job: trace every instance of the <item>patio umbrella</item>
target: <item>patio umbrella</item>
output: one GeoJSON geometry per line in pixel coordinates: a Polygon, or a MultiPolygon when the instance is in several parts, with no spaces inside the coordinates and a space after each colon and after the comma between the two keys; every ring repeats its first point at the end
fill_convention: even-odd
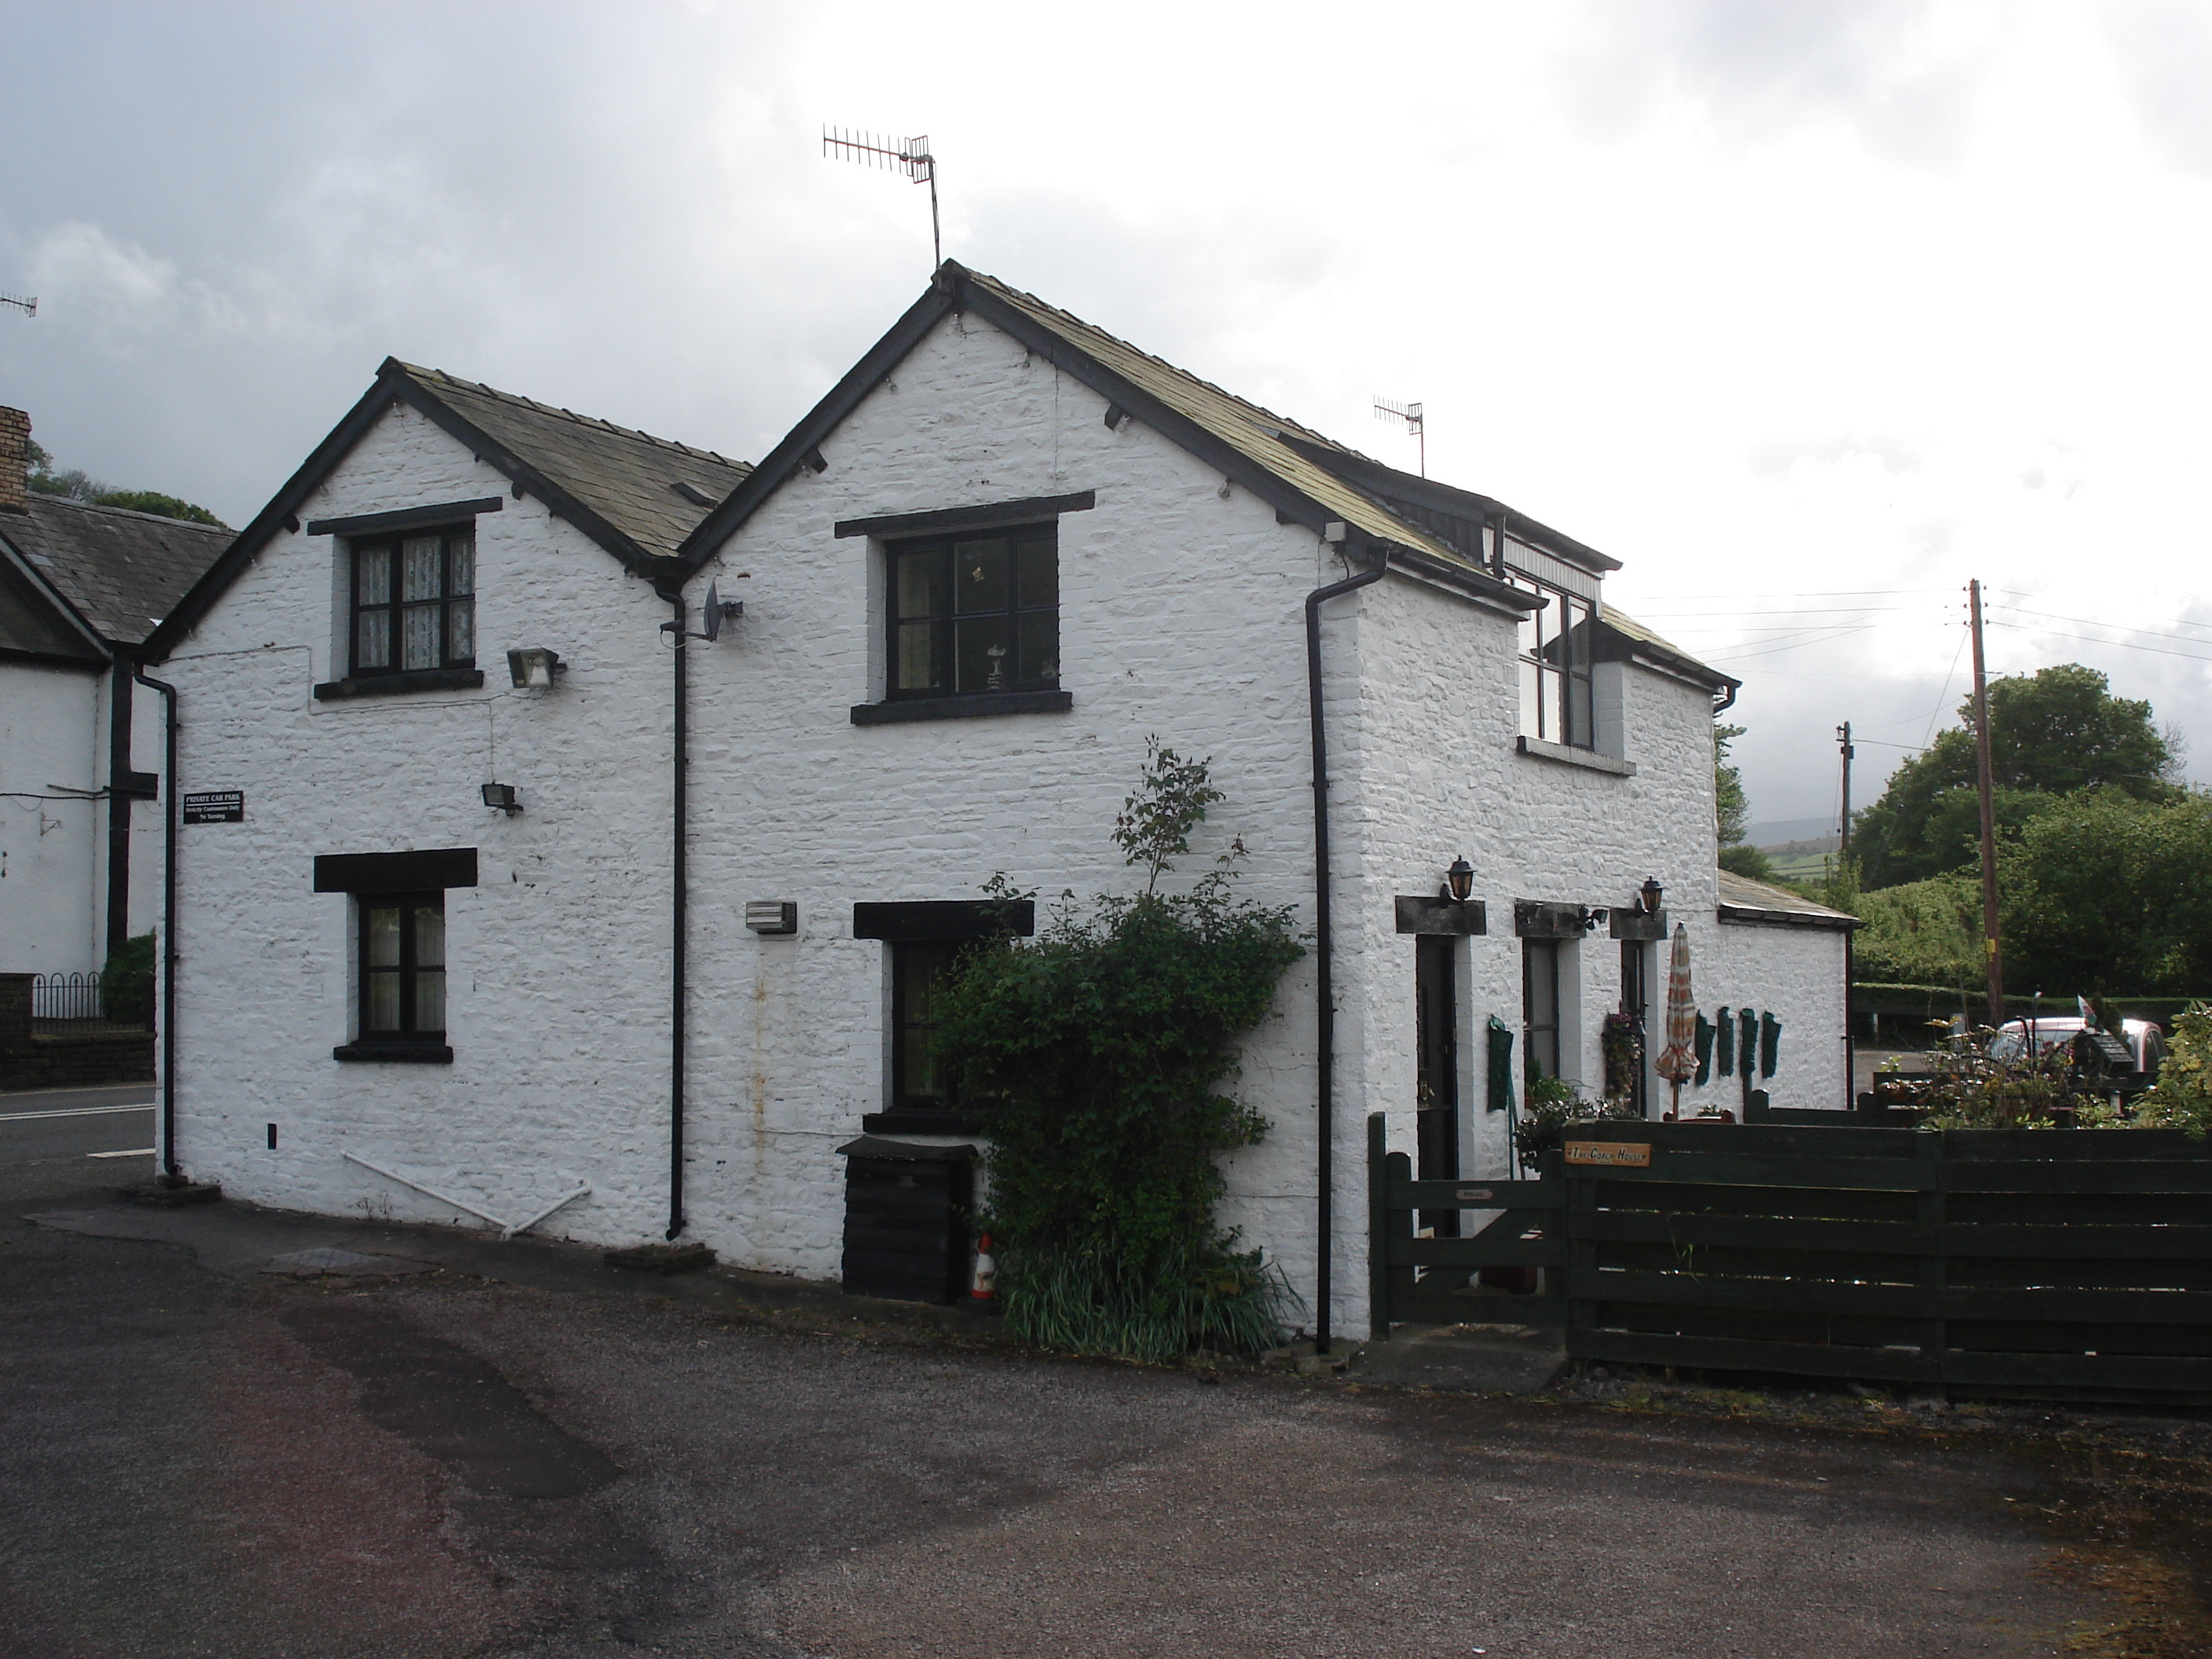
{"type": "Polygon", "coordinates": [[[1686,927],[1678,922],[1674,933],[1666,1007],[1666,1046],[1654,1063],[1654,1069],[1673,1085],[1673,1115],[1679,1119],[1680,1086],[1696,1070],[1694,1048],[1697,1013],[1692,990],[1689,944],[1686,927]]]}

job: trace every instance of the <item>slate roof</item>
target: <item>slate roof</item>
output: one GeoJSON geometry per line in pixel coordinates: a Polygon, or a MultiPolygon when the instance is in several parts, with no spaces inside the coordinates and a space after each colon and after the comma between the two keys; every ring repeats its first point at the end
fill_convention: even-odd
{"type": "Polygon", "coordinates": [[[232,542],[232,531],[118,507],[95,506],[33,491],[27,498],[27,512],[0,517],[0,534],[93,628],[112,644],[135,646],[144,639],[232,542]]]}
{"type": "Polygon", "coordinates": [[[80,629],[72,626],[51,598],[7,560],[0,557],[0,654],[21,654],[42,659],[98,665],[106,659],[80,629]]]}
{"type": "Polygon", "coordinates": [[[1356,458],[1357,452],[1212,385],[1033,296],[982,273],[965,271],[967,283],[997,298],[1210,433],[1339,518],[1380,540],[1419,550],[1454,565],[1486,575],[1484,567],[1430,532],[1389,512],[1284,440],[1291,434],[1315,446],[1356,458]]]}
{"type": "MultiPolygon", "coordinates": [[[[202,577],[148,643],[155,658],[165,657],[280,531],[298,529],[302,506],[395,404],[409,404],[591,538],[629,568],[660,584],[682,574],[673,556],[687,535],[754,471],[748,463],[542,404],[446,373],[386,359],[374,384],[202,577]]],[[[420,504],[396,498],[387,505],[395,509],[420,504]]]]}
{"type": "Polygon", "coordinates": [[[1858,918],[1811,901],[1793,891],[1751,879],[1723,869],[1719,872],[1719,912],[1722,920],[1847,930],[1863,925],[1858,918]]]}
{"type": "Polygon", "coordinates": [[[542,404],[434,369],[399,363],[395,366],[425,392],[511,450],[655,556],[672,556],[687,533],[753,470],[747,463],[542,404]],[[676,485],[690,484],[705,501],[690,499],[676,485]]]}
{"type": "MultiPolygon", "coordinates": [[[[1021,290],[979,272],[965,271],[965,282],[1000,299],[1220,439],[1305,495],[1378,539],[1427,552],[1457,568],[1488,576],[1485,562],[1355,487],[1355,482],[1401,479],[1408,492],[1433,489],[1431,481],[1407,477],[1348,447],[1206,382],[1021,290]]],[[[1740,683],[1709,667],[1610,605],[1603,610],[1603,622],[1680,671],[1731,689],[1740,683]]],[[[1480,507],[1496,507],[1510,514],[1511,535],[1538,538],[1570,558],[1601,572],[1620,563],[1482,497],[1451,491],[1480,507]]]]}
{"type": "MultiPolygon", "coordinates": [[[[1480,556],[1412,516],[1429,507],[1456,522],[1471,515],[1502,515],[1510,533],[1600,574],[1620,562],[1489,499],[1411,477],[1199,378],[1022,290],[949,260],[939,265],[928,290],[762,461],[750,478],[692,531],[682,550],[688,568],[696,569],[800,465],[818,466],[838,425],[947,314],[967,311],[1008,333],[1091,388],[1272,501],[1285,523],[1343,521],[1356,532],[1353,540],[1403,550],[1393,561],[1443,578],[1500,608],[1522,612],[1536,606],[1534,596],[1502,580],[1480,556]]],[[[1738,684],[1607,607],[1604,618],[1659,659],[1731,700],[1738,684]]]]}

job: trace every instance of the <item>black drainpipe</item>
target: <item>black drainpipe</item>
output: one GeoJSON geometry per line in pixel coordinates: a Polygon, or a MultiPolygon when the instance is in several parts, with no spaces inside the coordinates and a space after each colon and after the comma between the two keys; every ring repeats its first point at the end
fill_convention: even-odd
{"type": "Polygon", "coordinates": [[[661,625],[673,638],[672,886],[672,999],[669,1218],[665,1237],[672,1242],[684,1230],[685,1062],[688,952],[687,684],[688,645],[685,601],[680,590],[663,592],[661,596],[674,605],[674,621],[661,625]]]}
{"type": "Polygon", "coordinates": [[[1326,743],[1318,607],[1327,600],[1377,581],[1388,572],[1388,547],[1377,547],[1375,564],[1369,571],[1310,591],[1304,604],[1311,734],[1314,811],[1318,1090],[1316,1354],[1329,1352],[1333,1209],[1334,1022],[1331,908],[1326,743]]]}
{"type": "Polygon", "coordinates": [[[161,1049],[162,1053],[161,1147],[165,1172],[173,1178],[181,1174],[175,1152],[176,977],[180,957],[177,942],[177,864],[179,810],[177,751],[177,690],[173,685],[148,677],[142,664],[134,667],[135,682],[155,690],[164,698],[165,758],[161,786],[165,808],[165,841],[163,882],[161,1049]]]}

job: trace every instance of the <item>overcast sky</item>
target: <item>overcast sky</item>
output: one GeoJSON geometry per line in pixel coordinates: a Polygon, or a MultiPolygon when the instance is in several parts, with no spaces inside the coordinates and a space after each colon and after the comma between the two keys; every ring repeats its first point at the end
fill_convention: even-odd
{"type": "Polygon", "coordinates": [[[1560,4],[963,6],[672,3],[43,4],[0,3],[0,293],[39,296],[36,319],[0,307],[0,402],[26,407],[58,465],[197,500],[242,525],[393,355],[732,455],[758,457],[923,288],[931,262],[926,191],[819,155],[824,122],[930,137],[942,172],[946,251],[1292,417],[1410,469],[1412,442],[1371,417],[1375,394],[1425,404],[1431,475],[1500,498],[1625,561],[1608,598],[1746,683],[1737,712],[1755,820],[1819,817],[1835,808],[1835,723],[1855,722],[1860,805],[1960,701],[1964,583],[1993,588],[1992,672],[2085,660],[2196,739],[2192,776],[2212,777],[2212,590],[2202,483],[2212,427],[2212,6],[2187,0],[1589,0],[1560,4]]]}

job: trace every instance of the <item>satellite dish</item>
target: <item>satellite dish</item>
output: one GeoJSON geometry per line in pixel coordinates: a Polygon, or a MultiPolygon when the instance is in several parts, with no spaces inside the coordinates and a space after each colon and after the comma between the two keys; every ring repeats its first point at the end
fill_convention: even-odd
{"type": "Polygon", "coordinates": [[[717,640],[723,626],[723,613],[717,582],[711,580],[705,599],[705,613],[702,637],[711,643],[717,640]]]}

